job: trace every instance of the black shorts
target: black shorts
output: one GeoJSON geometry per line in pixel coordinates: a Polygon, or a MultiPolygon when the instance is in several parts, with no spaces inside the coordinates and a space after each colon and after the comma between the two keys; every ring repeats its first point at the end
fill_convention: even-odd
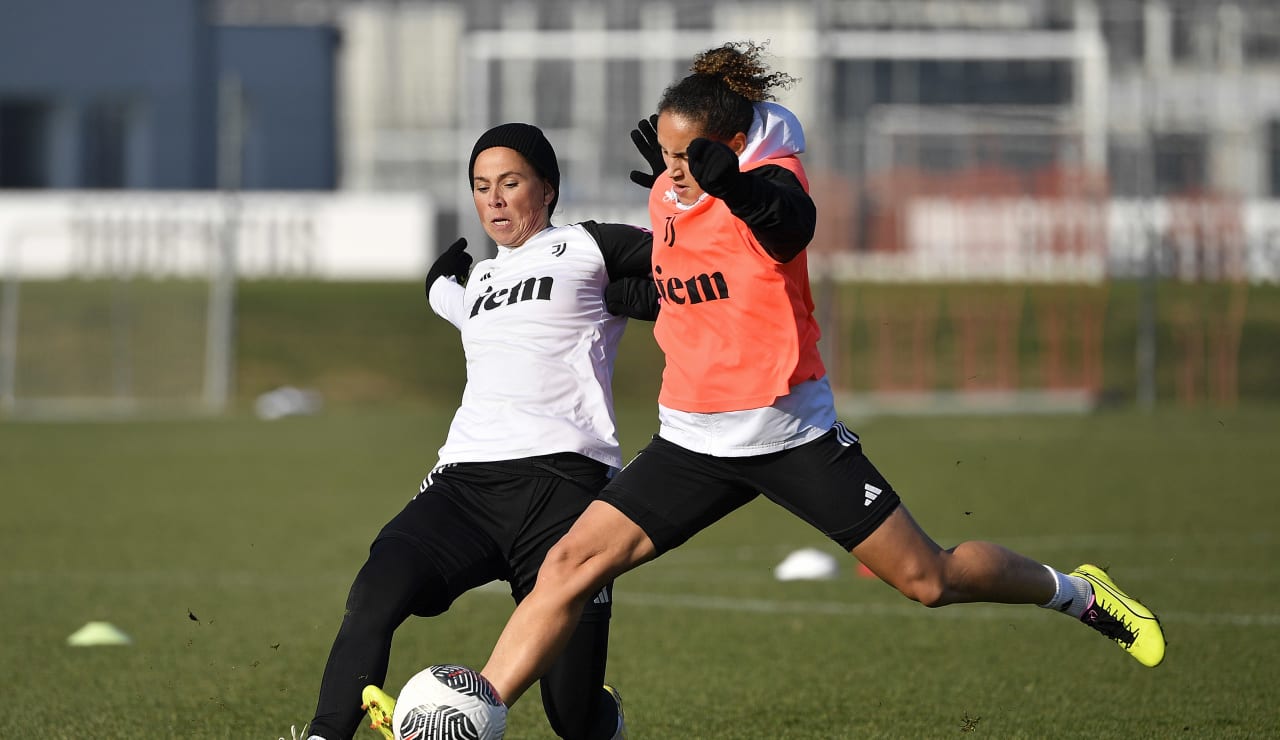
{"type": "Polygon", "coordinates": [[[857,436],[838,422],[826,434],[796,448],[748,457],[721,457],[693,452],[656,436],[601,492],[600,499],[609,503],[642,527],[660,554],[675,548],[703,529],[762,494],[801,518],[848,551],[872,533],[900,503],[899,497],[863,453],[857,436]]]}
{"type": "MultiPolygon", "coordinates": [[[[388,537],[409,541],[436,565],[445,582],[445,591],[429,611],[439,614],[464,592],[498,579],[509,582],[513,598],[518,602],[532,590],[546,553],[566,532],[609,479],[610,467],[577,454],[563,453],[508,461],[452,464],[434,471],[424,480],[419,493],[381,531],[373,543],[388,537]]],[[[584,618],[609,618],[612,587],[611,583],[602,594],[588,604],[584,618]]]]}

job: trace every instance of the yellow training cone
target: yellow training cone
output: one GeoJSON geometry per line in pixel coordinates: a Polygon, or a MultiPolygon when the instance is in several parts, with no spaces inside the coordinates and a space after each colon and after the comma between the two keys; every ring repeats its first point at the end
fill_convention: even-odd
{"type": "Polygon", "coordinates": [[[132,645],[132,638],[117,627],[108,622],[98,621],[90,621],[67,638],[67,644],[71,646],[132,645]]]}

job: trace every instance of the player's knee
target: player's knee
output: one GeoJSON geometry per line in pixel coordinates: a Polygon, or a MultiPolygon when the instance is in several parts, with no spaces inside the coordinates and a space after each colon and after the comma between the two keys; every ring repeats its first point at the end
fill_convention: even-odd
{"type": "Polygon", "coordinates": [[[566,592],[577,598],[595,592],[608,580],[607,573],[608,564],[604,555],[598,548],[589,548],[567,537],[558,543],[547,553],[538,575],[538,587],[566,592]]]}
{"type": "Polygon", "coordinates": [[[949,603],[946,597],[947,589],[937,569],[925,567],[919,564],[914,564],[894,576],[893,584],[904,596],[932,609],[949,603]]]}
{"type": "Polygon", "coordinates": [[[914,600],[929,608],[937,608],[950,603],[945,597],[946,592],[939,582],[927,580],[912,583],[912,589],[908,596],[914,600]]]}
{"type": "Polygon", "coordinates": [[[369,588],[367,584],[358,578],[349,591],[343,621],[343,629],[348,631],[370,633],[378,633],[396,627],[404,619],[394,607],[394,602],[378,598],[376,590],[369,588]]]}
{"type": "Polygon", "coordinates": [[[345,622],[375,630],[397,627],[411,613],[426,617],[437,615],[447,611],[452,601],[443,586],[443,581],[432,565],[426,562],[412,546],[396,541],[379,541],[372,549],[370,556],[355,578],[347,597],[345,622]]]}
{"type": "Polygon", "coordinates": [[[589,560],[589,555],[579,550],[573,543],[562,540],[551,548],[546,555],[540,568],[538,580],[540,586],[549,586],[555,584],[561,584],[567,587],[584,576],[586,567],[589,560]]]}

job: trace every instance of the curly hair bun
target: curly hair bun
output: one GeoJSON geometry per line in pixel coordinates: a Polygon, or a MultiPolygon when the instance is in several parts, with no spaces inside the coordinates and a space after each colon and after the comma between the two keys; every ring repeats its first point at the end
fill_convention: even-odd
{"type": "Polygon", "coordinates": [[[719,78],[735,93],[754,103],[774,99],[772,90],[776,88],[790,88],[798,79],[783,72],[771,72],[762,58],[766,45],[748,41],[733,42],[702,52],[695,57],[690,68],[692,74],[719,78]]]}

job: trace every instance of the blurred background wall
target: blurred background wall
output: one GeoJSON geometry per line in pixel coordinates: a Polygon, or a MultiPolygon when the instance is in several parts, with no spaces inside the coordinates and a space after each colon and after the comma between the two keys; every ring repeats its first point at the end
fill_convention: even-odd
{"type": "MultiPolygon", "coordinates": [[[[1188,373],[1231,373],[1251,287],[1280,284],[1280,7],[1272,0],[781,0],[771,2],[588,0],[43,0],[0,0],[0,266],[8,281],[120,278],[388,280],[416,279],[440,247],[461,233],[483,254],[488,243],[473,217],[464,168],[474,137],[499,121],[526,120],[542,126],[558,150],[564,174],[558,222],[591,218],[645,224],[644,195],[626,176],[642,164],[627,135],[699,51],[734,39],[767,42],[773,65],[802,79],[779,97],[804,121],[809,146],[805,158],[821,220],[810,254],[834,365],[908,367],[906,377],[845,378],[850,385],[931,389],[939,354],[999,356],[993,336],[1019,342],[1018,327],[1036,326],[1035,345],[1090,358],[1113,321],[1116,285],[1135,292],[1136,384],[1151,385],[1158,341],[1186,348],[1188,373]],[[902,283],[1088,286],[1103,297],[1064,299],[1033,312],[1039,298],[979,304],[952,295],[908,317],[873,291],[849,287],[902,283]],[[1228,293],[1178,310],[1214,323],[1156,336],[1156,283],[1220,285],[1228,293]],[[901,324],[879,338],[869,318],[879,311],[901,324]]],[[[20,324],[14,309],[0,318],[0,396],[13,387],[20,324]]],[[[223,287],[202,311],[234,320],[234,290],[223,287]]],[[[12,287],[6,305],[21,305],[12,287]]]]}
{"type": "MultiPolygon", "coordinates": [[[[955,214],[936,208],[917,221],[908,204],[923,197],[1036,196],[1042,205],[1060,198],[1208,197],[1267,200],[1280,194],[1280,8],[1266,0],[990,0],[828,0],[812,2],[657,2],[550,0],[448,2],[333,0],[54,0],[38,3],[4,0],[0,25],[0,188],[327,190],[422,193],[430,197],[442,232],[472,232],[463,170],[470,143],[480,131],[503,120],[530,120],[545,128],[564,160],[564,217],[644,219],[626,172],[638,163],[626,134],[698,51],[726,40],[767,40],[777,65],[803,80],[781,98],[801,116],[809,135],[809,162],[830,216],[815,252],[834,255],[886,254],[912,247],[910,231],[955,214]]],[[[1072,209],[1048,206],[1037,218],[1071,222],[1072,209]]],[[[1121,248],[1111,270],[1136,270],[1121,248]]],[[[853,262],[836,260],[843,273],[859,269],[853,262]]],[[[890,269],[862,259],[861,270],[890,269]]]]}
{"type": "Polygon", "coordinates": [[[328,25],[238,26],[213,23],[210,6],[200,0],[125,0],[109,3],[62,0],[35,3],[9,0],[0,5],[0,187],[26,189],[210,189],[218,186],[218,140],[227,126],[225,94],[220,105],[219,91],[237,86],[253,109],[245,112],[244,171],[239,186],[256,189],[332,189],[337,185],[335,107],[335,80],[338,29],[328,25]]]}

